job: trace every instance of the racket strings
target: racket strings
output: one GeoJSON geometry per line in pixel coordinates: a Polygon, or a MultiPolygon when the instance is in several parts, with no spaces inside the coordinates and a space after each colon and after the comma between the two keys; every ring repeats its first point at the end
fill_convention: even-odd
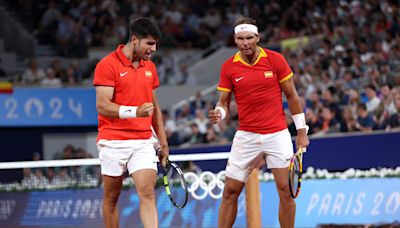
{"type": "Polygon", "coordinates": [[[294,159],[292,166],[289,172],[290,172],[290,178],[289,178],[291,190],[294,195],[296,195],[298,190],[299,184],[300,174],[301,176],[300,163],[298,157],[295,158],[297,159],[294,159]]]}
{"type": "Polygon", "coordinates": [[[184,179],[180,172],[177,169],[177,168],[171,165],[168,165],[166,171],[166,176],[168,181],[168,185],[170,193],[169,195],[171,199],[178,207],[183,206],[186,202],[187,193],[186,192],[186,184],[184,179]]]}

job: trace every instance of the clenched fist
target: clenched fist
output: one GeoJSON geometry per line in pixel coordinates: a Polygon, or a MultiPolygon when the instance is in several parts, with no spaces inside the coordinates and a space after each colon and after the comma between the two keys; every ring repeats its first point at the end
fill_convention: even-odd
{"type": "Polygon", "coordinates": [[[154,107],[155,108],[153,103],[149,102],[150,103],[145,103],[139,106],[137,110],[137,117],[147,117],[152,115],[154,111],[154,107]]]}
{"type": "Polygon", "coordinates": [[[221,119],[221,114],[220,110],[210,110],[209,113],[208,117],[211,123],[214,124],[218,123],[221,119]]]}

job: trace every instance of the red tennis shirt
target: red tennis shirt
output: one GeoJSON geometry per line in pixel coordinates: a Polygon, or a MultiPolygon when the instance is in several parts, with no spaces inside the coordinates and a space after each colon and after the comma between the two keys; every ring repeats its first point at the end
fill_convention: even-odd
{"type": "MultiPolygon", "coordinates": [[[[102,59],[97,65],[94,74],[94,86],[107,86],[114,87],[114,95],[111,101],[119,105],[132,106],[139,106],[146,102],[153,102],[153,90],[159,86],[159,80],[154,62],[148,61],[140,60],[137,70],[133,67],[132,63],[122,52],[123,45],[119,45],[117,49],[102,59]]],[[[116,140],[141,139],[147,139],[151,137],[151,130],[152,116],[135,118],[123,119],[107,117],[98,113],[98,130],[99,132],[97,140],[103,139],[116,140]]]]}
{"type": "Polygon", "coordinates": [[[283,108],[281,83],[291,78],[293,73],[284,57],[279,53],[271,50],[265,49],[259,47],[261,51],[258,58],[253,65],[250,65],[243,60],[238,53],[231,57],[222,65],[219,84],[217,89],[221,91],[233,92],[238,106],[239,125],[238,129],[246,131],[264,134],[277,132],[287,128],[285,116],[283,108]]]}

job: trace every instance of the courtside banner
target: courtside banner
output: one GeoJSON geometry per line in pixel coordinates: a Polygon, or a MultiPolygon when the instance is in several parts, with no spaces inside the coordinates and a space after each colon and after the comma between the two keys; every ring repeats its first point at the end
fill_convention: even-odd
{"type": "MultiPolygon", "coordinates": [[[[321,224],[367,224],[390,223],[400,220],[400,178],[367,178],[369,179],[327,180],[305,180],[300,194],[296,200],[297,204],[296,227],[315,227],[321,224]]],[[[0,193],[0,227],[25,227],[34,226],[57,227],[104,227],[101,208],[102,200],[102,188],[94,189],[79,189],[10,193],[0,193]]],[[[162,187],[156,189],[157,204],[160,227],[217,227],[219,209],[221,198],[220,190],[218,185],[204,183],[196,185],[196,188],[189,186],[190,191],[188,204],[182,209],[175,208],[171,203],[165,191],[162,187]]],[[[274,182],[261,182],[260,189],[263,227],[279,227],[278,216],[278,198],[274,182]]],[[[139,206],[139,198],[134,189],[122,190],[119,202],[120,227],[124,228],[140,226],[139,206]]],[[[246,227],[246,211],[245,190],[238,200],[238,213],[234,227],[246,227]]]]}
{"type": "Polygon", "coordinates": [[[0,126],[15,127],[46,126],[97,126],[97,116],[95,94],[94,88],[63,88],[59,89],[31,88],[14,88],[13,94],[0,94],[0,126]]]}
{"type": "Polygon", "coordinates": [[[368,223],[366,224],[388,223],[400,221],[400,178],[387,178],[383,179],[373,178],[367,179],[331,180],[314,180],[305,182],[302,188],[302,192],[300,196],[302,200],[298,202],[298,220],[297,224],[300,226],[328,223],[344,224],[349,223],[368,223]]]}
{"type": "MultiPolygon", "coordinates": [[[[320,224],[367,224],[390,223],[400,220],[400,178],[386,178],[382,179],[376,178],[363,178],[359,179],[352,179],[342,180],[338,179],[328,180],[307,180],[303,181],[302,188],[299,196],[296,200],[297,206],[296,223],[295,227],[314,227],[320,224]]],[[[278,207],[278,200],[274,184],[269,182],[261,184],[262,200],[262,210],[263,224],[269,227],[279,227],[279,223],[277,219],[278,207]]]]}

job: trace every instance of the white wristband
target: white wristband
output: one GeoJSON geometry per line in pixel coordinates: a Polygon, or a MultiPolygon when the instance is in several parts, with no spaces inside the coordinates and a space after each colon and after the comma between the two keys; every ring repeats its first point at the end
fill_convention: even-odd
{"type": "Polygon", "coordinates": [[[292,118],[296,127],[296,130],[307,128],[307,127],[305,119],[305,114],[303,113],[297,113],[299,114],[292,115],[292,118]]]}
{"type": "Polygon", "coordinates": [[[225,119],[226,117],[226,113],[225,109],[219,106],[215,108],[215,110],[219,110],[221,114],[221,120],[225,119]]]}
{"type": "Polygon", "coordinates": [[[136,112],[138,107],[136,106],[120,106],[119,111],[119,118],[123,119],[132,118],[136,118],[137,116],[136,117],[136,112]]]}

